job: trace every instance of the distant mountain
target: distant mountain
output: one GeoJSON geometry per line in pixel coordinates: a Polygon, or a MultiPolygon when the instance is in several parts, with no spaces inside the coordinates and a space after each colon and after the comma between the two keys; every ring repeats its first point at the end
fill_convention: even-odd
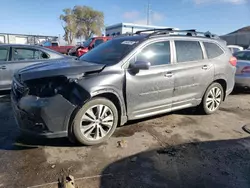
{"type": "Polygon", "coordinates": [[[250,26],[245,26],[247,27],[244,27],[235,31],[231,33],[228,34],[231,34],[242,33],[246,32],[250,32],[250,26]]]}

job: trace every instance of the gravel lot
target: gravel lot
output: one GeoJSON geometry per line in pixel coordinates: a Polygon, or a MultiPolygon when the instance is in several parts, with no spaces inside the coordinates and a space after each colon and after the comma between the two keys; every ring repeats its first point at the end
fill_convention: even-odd
{"type": "Polygon", "coordinates": [[[72,174],[76,179],[76,185],[80,188],[113,188],[168,187],[220,187],[244,188],[250,186],[250,135],[242,131],[242,126],[250,123],[250,92],[238,92],[229,96],[219,112],[210,116],[199,115],[194,109],[190,109],[143,120],[131,122],[125,126],[117,129],[114,136],[106,143],[92,147],[73,146],[67,139],[52,139],[24,138],[17,130],[12,113],[8,95],[0,97],[0,188],[35,187],[53,188],[57,186],[57,179],[64,175],[72,174]]]}

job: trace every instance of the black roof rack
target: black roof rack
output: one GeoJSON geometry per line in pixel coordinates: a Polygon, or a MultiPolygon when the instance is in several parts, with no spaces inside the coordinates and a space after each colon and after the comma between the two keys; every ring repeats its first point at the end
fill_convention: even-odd
{"type": "Polygon", "coordinates": [[[148,35],[149,38],[153,36],[162,35],[169,35],[174,34],[178,35],[178,34],[182,33],[187,36],[201,36],[209,38],[218,38],[219,40],[219,36],[216,35],[209,32],[210,31],[204,32],[198,32],[194,29],[182,30],[175,30],[171,28],[167,28],[163,29],[153,29],[138,31],[134,34],[140,34],[148,32],[153,32],[149,34],[148,35]]]}

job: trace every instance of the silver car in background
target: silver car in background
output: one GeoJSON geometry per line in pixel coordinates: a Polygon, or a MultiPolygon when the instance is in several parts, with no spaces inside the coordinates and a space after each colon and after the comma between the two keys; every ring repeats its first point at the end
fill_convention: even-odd
{"type": "Polygon", "coordinates": [[[241,51],[234,53],[234,55],[237,59],[237,68],[235,78],[235,86],[238,87],[250,88],[250,50],[244,50],[242,51],[241,51]]]}

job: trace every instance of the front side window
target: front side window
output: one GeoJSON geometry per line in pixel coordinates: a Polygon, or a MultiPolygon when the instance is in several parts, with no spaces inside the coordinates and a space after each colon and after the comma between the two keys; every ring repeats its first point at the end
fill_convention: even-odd
{"type": "Polygon", "coordinates": [[[112,65],[117,63],[121,60],[139,44],[144,39],[141,37],[130,37],[128,38],[119,38],[110,40],[98,46],[92,50],[82,56],[81,56],[80,60],[82,61],[89,62],[106,65],[112,65]]]}
{"type": "Polygon", "coordinates": [[[217,45],[214,43],[207,42],[203,42],[205,49],[206,49],[207,57],[210,59],[217,57],[223,54],[223,52],[221,48],[217,45]]]}
{"type": "Polygon", "coordinates": [[[165,65],[170,63],[171,56],[170,55],[170,42],[168,41],[164,41],[162,42],[158,42],[151,44],[147,46],[137,55],[135,60],[138,61],[146,61],[151,63],[151,66],[161,65],[165,65]]]}
{"type": "Polygon", "coordinates": [[[34,55],[34,59],[48,59],[49,57],[46,53],[39,50],[37,50],[33,53],[36,53],[34,55]]]}
{"type": "Polygon", "coordinates": [[[199,42],[197,41],[175,41],[176,55],[177,61],[178,63],[192,61],[198,61],[203,59],[203,53],[199,42]]]}
{"type": "Polygon", "coordinates": [[[7,61],[8,59],[8,49],[2,48],[0,48],[0,61],[7,61]]]}
{"type": "Polygon", "coordinates": [[[30,60],[40,59],[40,56],[41,54],[39,50],[31,49],[19,48],[15,48],[14,51],[14,61],[30,60]]]}

